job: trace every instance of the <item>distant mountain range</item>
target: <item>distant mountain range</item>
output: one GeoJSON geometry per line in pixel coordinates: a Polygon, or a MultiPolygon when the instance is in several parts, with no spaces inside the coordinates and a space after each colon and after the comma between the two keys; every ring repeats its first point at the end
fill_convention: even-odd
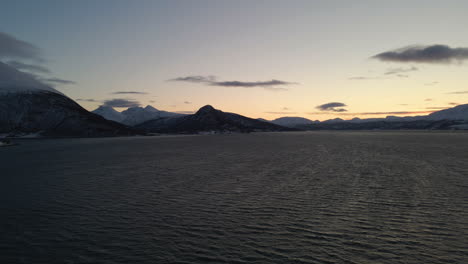
{"type": "Polygon", "coordinates": [[[203,132],[207,133],[222,132],[249,132],[272,131],[290,131],[295,129],[285,127],[232,113],[223,112],[214,108],[210,105],[206,105],[198,110],[195,114],[178,117],[170,117],[151,120],[135,126],[135,128],[149,132],[166,133],[198,133],[203,132]]]}
{"type": "Polygon", "coordinates": [[[0,62],[0,134],[11,136],[63,136],[84,137],[113,136],[132,135],[136,134],[135,130],[119,123],[107,120],[98,115],[89,112],[83,108],[78,104],[53,88],[38,81],[31,75],[19,71],[4,63],[0,62]]]}
{"type": "Polygon", "coordinates": [[[184,116],[181,114],[164,111],[159,110],[149,105],[144,108],[142,107],[131,107],[121,112],[117,111],[111,107],[107,106],[100,106],[92,112],[101,116],[109,120],[115,121],[127,125],[133,126],[144,122],[149,120],[170,117],[177,117],[184,116]]]}
{"type": "Polygon", "coordinates": [[[119,112],[110,107],[102,106],[90,113],[74,101],[53,88],[39,81],[32,75],[19,71],[8,65],[0,62],[0,134],[12,136],[59,136],[86,137],[135,135],[146,133],[216,133],[270,131],[313,130],[326,129],[334,130],[383,129],[468,129],[468,104],[462,105],[432,113],[425,116],[373,118],[365,119],[354,118],[350,120],[334,119],[323,121],[314,121],[300,117],[284,117],[269,121],[262,119],[254,119],[233,113],[229,113],[218,110],[208,105],[201,108],[194,114],[186,115],[158,110],[151,106],[129,108],[125,111],[119,112]]]}
{"type": "Polygon", "coordinates": [[[344,120],[339,118],[322,121],[314,121],[300,117],[282,117],[268,122],[288,127],[304,130],[340,130],[363,129],[468,129],[468,104],[464,104],[432,113],[424,116],[408,116],[404,117],[392,116],[388,116],[384,118],[370,118],[366,119],[354,118],[350,120],[344,120]]]}

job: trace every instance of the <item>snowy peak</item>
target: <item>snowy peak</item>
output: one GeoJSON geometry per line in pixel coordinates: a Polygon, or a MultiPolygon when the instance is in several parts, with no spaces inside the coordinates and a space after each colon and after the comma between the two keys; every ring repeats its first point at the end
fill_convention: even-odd
{"type": "Polygon", "coordinates": [[[117,122],[121,122],[124,118],[125,117],[121,113],[117,111],[113,108],[109,106],[102,106],[104,105],[100,106],[95,110],[93,111],[92,112],[101,116],[108,120],[116,121],[117,122]]]}
{"type": "Polygon", "coordinates": [[[315,122],[306,118],[300,117],[281,117],[271,121],[271,123],[272,123],[283,126],[290,127],[294,127],[298,126],[314,124],[315,122]]]}
{"type": "Polygon", "coordinates": [[[144,109],[145,111],[152,112],[158,112],[159,110],[150,105],[147,105],[144,109]]]}
{"type": "Polygon", "coordinates": [[[434,120],[468,120],[468,104],[463,104],[465,105],[459,105],[455,107],[435,112],[427,116],[427,119],[434,120]]]}
{"type": "Polygon", "coordinates": [[[134,125],[142,123],[149,120],[161,118],[166,117],[170,117],[183,116],[180,114],[157,110],[157,109],[149,105],[144,108],[142,107],[132,107],[125,110],[121,112],[116,111],[111,107],[105,106],[101,106],[92,112],[101,116],[109,120],[120,122],[127,125],[134,125]]]}

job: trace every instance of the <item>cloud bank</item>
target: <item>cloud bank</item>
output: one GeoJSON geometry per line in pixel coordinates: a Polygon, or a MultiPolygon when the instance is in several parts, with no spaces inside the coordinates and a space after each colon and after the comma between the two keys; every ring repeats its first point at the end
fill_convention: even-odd
{"type": "Polygon", "coordinates": [[[53,86],[53,84],[75,84],[75,82],[57,78],[40,76],[40,74],[50,74],[51,72],[48,68],[40,64],[45,62],[45,60],[42,56],[40,49],[34,45],[25,41],[20,40],[4,32],[0,32],[0,61],[4,62],[10,66],[27,74],[28,74],[43,84],[53,86]]]}
{"type": "Polygon", "coordinates": [[[6,33],[0,32],[0,58],[16,58],[32,60],[39,62],[43,62],[44,60],[41,55],[41,50],[34,45],[25,41],[20,40],[6,33]]]}
{"type": "Polygon", "coordinates": [[[432,45],[428,46],[410,46],[401,48],[396,50],[384,52],[373,56],[372,58],[377,59],[383,61],[393,62],[410,63],[445,63],[460,62],[464,60],[468,59],[468,48],[460,47],[456,48],[452,48],[446,45],[432,45]]]}

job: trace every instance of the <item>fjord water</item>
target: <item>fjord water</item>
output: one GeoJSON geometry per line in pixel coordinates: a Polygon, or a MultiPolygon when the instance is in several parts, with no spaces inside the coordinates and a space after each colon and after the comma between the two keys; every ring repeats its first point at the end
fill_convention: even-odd
{"type": "Polygon", "coordinates": [[[468,134],[444,132],[313,132],[309,133],[269,133],[225,135],[126,138],[23,140],[19,146],[0,149],[1,176],[0,181],[0,263],[326,263],[468,263],[468,134]]]}

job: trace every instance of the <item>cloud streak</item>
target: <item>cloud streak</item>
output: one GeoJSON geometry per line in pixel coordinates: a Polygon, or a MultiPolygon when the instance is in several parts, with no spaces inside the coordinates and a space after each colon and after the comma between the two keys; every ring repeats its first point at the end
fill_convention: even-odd
{"type": "Polygon", "coordinates": [[[12,60],[5,63],[19,70],[24,70],[32,72],[41,73],[50,73],[50,70],[43,66],[39,65],[30,64],[21,62],[20,61],[12,60]]]}
{"type": "Polygon", "coordinates": [[[460,47],[456,48],[452,48],[446,45],[430,45],[428,46],[410,46],[401,48],[396,50],[384,52],[376,55],[372,56],[372,58],[377,59],[381,61],[396,62],[405,63],[445,63],[460,62],[464,60],[468,59],[468,48],[460,47]]]}
{"type": "Polygon", "coordinates": [[[343,103],[339,102],[331,102],[329,103],[323,104],[316,107],[316,109],[321,110],[319,111],[336,112],[346,112],[347,110],[341,107],[346,107],[347,105],[343,103]]]}
{"type": "Polygon", "coordinates": [[[115,99],[105,100],[103,105],[105,106],[114,107],[137,107],[141,105],[138,101],[131,99],[124,99],[119,98],[115,99]]]}
{"type": "Polygon", "coordinates": [[[200,83],[211,86],[228,87],[253,88],[259,87],[271,91],[285,91],[289,89],[282,87],[277,86],[285,86],[298,84],[294,82],[290,82],[279,80],[274,79],[266,81],[257,81],[253,82],[241,81],[217,81],[217,78],[214,76],[187,76],[185,77],[180,77],[168,80],[169,81],[187,82],[194,83],[200,83]]]}
{"type": "MultiPolygon", "coordinates": [[[[383,74],[388,75],[394,75],[401,76],[402,74],[412,72],[420,70],[416,67],[413,66],[409,68],[393,68],[387,69],[387,71],[383,74]]],[[[405,76],[407,76],[406,74],[405,76]]]]}
{"type": "Polygon", "coordinates": [[[139,94],[143,95],[144,94],[148,94],[147,92],[131,91],[116,91],[118,92],[114,92],[110,94],[117,94],[115,95],[122,94],[139,94]]]}
{"type": "Polygon", "coordinates": [[[76,101],[91,102],[101,102],[101,101],[93,99],[87,99],[79,98],[74,100],[76,101]]]}
{"type": "Polygon", "coordinates": [[[456,91],[454,92],[450,92],[446,94],[468,94],[468,91],[456,91]]]}
{"type": "Polygon", "coordinates": [[[187,76],[185,77],[178,77],[173,79],[167,80],[170,81],[188,82],[195,83],[211,83],[216,81],[216,77],[214,76],[187,76]]]}
{"type": "Polygon", "coordinates": [[[57,78],[45,78],[47,79],[42,79],[43,81],[51,83],[67,85],[74,84],[76,84],[76,82],[68,80],[61,79],[57,78]]]}

